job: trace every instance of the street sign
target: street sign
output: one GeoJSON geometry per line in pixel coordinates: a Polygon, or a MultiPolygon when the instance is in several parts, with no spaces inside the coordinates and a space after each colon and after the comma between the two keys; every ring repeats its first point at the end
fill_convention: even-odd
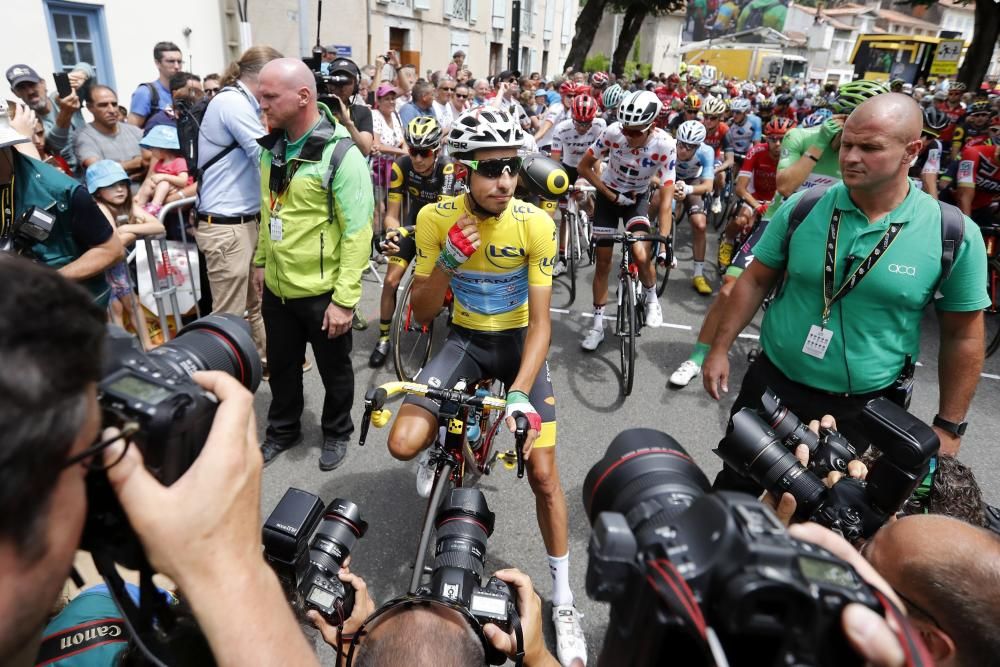
{"type": "Polygon", "coordinates": [[[935,75],[955,75],[958,71],[958,64],[961,57],[964,42],[960,39],[954,40],[944,40],[939,43],[930,70],[930,74],[935,75]]]}
{"type": "Polygon", "coordinates": [[[333,45],[337,57],[351,58],[352,54],[352,47],[349,45],[333,45]]]}

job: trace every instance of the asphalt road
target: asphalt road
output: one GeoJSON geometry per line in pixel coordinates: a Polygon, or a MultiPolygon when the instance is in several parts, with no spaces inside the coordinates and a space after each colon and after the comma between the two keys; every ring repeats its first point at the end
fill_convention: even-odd
{"type": "MultiPolygon", "coordinates": [[[[607,605],[589,600],[585,593],[586,549],[590,529],[581,500],[583,479],[617,433],[632,426],[662,429],[682,444],[711,479],[721,463],[711,451],[724,431],[729,409],[747,365],[746,353],[757,341],[741,337],[732,351],[731,398],[717,403],[703,391],[699,377],[683,390],[666,388],[668,376],[688,355],[710,300],[695,293],[690,285],[691,257],[687,229],[680,229],[677,268],[662,299],[664,326],[643,330],[638,347],[634,394],[625,400],[620,390],[617,346],[610,335],[595,353],[583,353],[578,342],[589,325],[591,269],[584,267],[578,277],[581,286],[576,303],[565,310],[566,286],[557,283],[552,305],[568,312],[553,312],[553,335],[549,358],[558,411],[557,459],[569,509],[571,582],[584,625],[592,658],[599,652],[608,616],[607,605]]],[[[388,429],[372,429],[365,448],[352,444],[346,461],[337,471],[322,473],[317,466],[321,436],[318,423],[324,389],[315,369],[305,375],[306,409],[303,418],[304,444],[280,456],[264,471],[262,511],[265,517],[290,485],[317,494],[327,502],[338,496],[357,502],[371,529],[355,548],[353,569],[366,579],[378,604],[406,591],[425,501],[415,493],[413,464],[400,463],[389,456],[385,443],[388,429]]],[[[543,612],[548,617],[551,585],[544,548],[534,518],[534,501],[526,480],[499,468],[479,484],[496,516],[495,531],[488,544],[488,570],[516,566],[530,575],[545,605],[543,612]]],[[[1000,452],[995,445],[1000,426],[1000,355],[988,360],[968,417],[970,424],[960,456],[974,470],[989,502],[1000,505],[1000,485],[994,472],[1000,467],[1000,452]]],[[[372,273],[366,273],[362,309],[372,324],[366,331],[354,332],[355,401],[352,411],[357,426],[363,411],[362,400],[367,388],[396,378],[390,362],[381,370],[368,369],[367,358],[377,338],[377,301],[380,289],[372,273]]],[[[930,310],[923,324],[922,365],[916,371],[917,384],[911,412],[929,422],[937,410],[937,325],[930,310]]],[[[255,396],[262,439],[271,391],[265,382],[255,396]]],[[[322,646],[323,664],[333,664],[333,652],[322,646]]],[[[745,334],[757,334],[756,322],[745,334]]]]}

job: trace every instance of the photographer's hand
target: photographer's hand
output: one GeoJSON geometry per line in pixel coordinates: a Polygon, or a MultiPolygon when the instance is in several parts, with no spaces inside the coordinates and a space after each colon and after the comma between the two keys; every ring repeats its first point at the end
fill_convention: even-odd
{"type": "MultiPolygon", "coordinates": [[[[558,667],[559,663],[545,647],[542,625],[541,600],[533,588],[530,578],[517,569],[511,568],[497,571],[494,576],[508,584],[516,596],[516,605],[520,619],[524,644],[524,667],[558,667]]],[[[482,628],[492,646],[510,657],[514,656],[518,649],[514,633],[505,633],[494,624],[488,623],[482,628]]]]}
{"type": "MultiPolygon", "coordinates": [[[[853,459],[848,462],[847,468],[848,476],[856,479],[865,480],[867,475],[868,469],[866,465],[859,459],[853,459]]],[[[835,418],[830,415],[825,415],[819,420],[813,420],[809,422],[808,427],[810,430],[818,435],[820,427],[832,430],[837,430],[835,418]]],[[[827,487],[831,487],[843,477],[842,473],[835,471],[829,473],[824,481],[827,487]]]]}
{"type": "Polygon", "coordinates": [[[222,372],[195,372],[193,379],[220,400],[211,431],[199,456],[183,476],[169,487],[165,487],[146,470],[139,447],[129,447],[122,457],[124,443],[120,441],[104,450],[107,463],[123,458],[108,470],[108,478],[154,569],[172,578],[181,587],[220,665],[275,664],[317,665],[316,657],[302,637],[276,577],[261,557],[260,526],[260,499],[262,459],[258,443],[252,395],[235,379],[222,372]]]}
{"type": "MultiPolygon", "coordinates": [[[[846,606],[841,617],[844,632],[853,649],[870,664],[876,667],[901,667],[906,664],[905,656],[893,628],[894,622],[859,604],[851,604],[846,606]]],[[[891,600],[902,611],[905,607],[889,584],[843,537],[815,523],[804,523],[789,527],[789,534],[796,539],[818,545],[852,566],[865,581],[891,600]]]]}
{"type": "Polygon", "coordinates": [[[340,628],[330,625],[316,610],[311,610],[306,614],[321,634],[324,640],[335,649],[346,649],[354,634],[360,629],[364,622],[376,610],[376,604],[369,594],[367,585],[362,578],[350,572],[347,567],[342,567],[338,574],[340,580],[355,589],[355,600],[351,615],[340,628]]]}

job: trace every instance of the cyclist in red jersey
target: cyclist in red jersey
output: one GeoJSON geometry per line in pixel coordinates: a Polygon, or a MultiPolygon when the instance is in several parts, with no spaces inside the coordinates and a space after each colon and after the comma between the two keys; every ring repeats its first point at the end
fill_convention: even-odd
{"type": "Polygon", "coordinates": [[[715,193],[711,206],[712,213],[721,213],[721,194],[725,186],[726,172],[734,162],[734,155],[726,139],[729,129],[728,125],[722,121],[722,117],[727,111],[726,105],[720,97],[710,96],[705,99],[703,107],[703,123],[706,129],[706,136],[704,143],[713,149],[715,156],[713,193],[715,193]]]}
{"type": "Polygon", "coordinates": [[[742,202],[737,210],[736,214],[725,230],[719,250],[719,260],[720,268],[727,268],[731,262],[735,237],[740,230],[748,231],[758,216],[762,216],[774,198],[776,187],[777,167],[781,152],[781,141],[785,133],[795,125],[791,120],[781,118],[772,120],[765,128],[766,141],[754,145],[750,150],[739,172],[734,188],[735,193],[742,202]]]}
{"type": "Polygon", "coordinates": [[[950,142],[957,126],[961,123],[965,116],[965,108],[961,100],[963,95],[966,91],[966,85],[958,80],[950,84],[948,91],[946,100],[937,103],[936,106],[947,114],[951,121],[948,127],[941,133],[940,138],[946,145],[950,142]]]}
{"type": "Polygon", "coordinates": [[[967,148],[962,151],[957,176],[957,187],[955,197],[962,212],[980,224],[988,222],[996,206],[1000,201],[1000,144],[983,144],[967,148]]]}

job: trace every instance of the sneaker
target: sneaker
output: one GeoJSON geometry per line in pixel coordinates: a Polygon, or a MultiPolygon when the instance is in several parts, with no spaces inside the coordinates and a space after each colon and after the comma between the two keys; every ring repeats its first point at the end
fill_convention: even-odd
{"type": "Polygon", "coordinates": [[[688,385],[692,379],[700,374],[701,366],[689,359],[683,362],[679,368],[675,370],[669,379],[670,386],[683,387],[688,385]]]}
{"type": "Polygon", "coordinates": [[[692,284],[694,288],[699,294],[706,295],[711,295],[713,291],[711,287],[703,275],[693,277],[692,284]]]}
{"type": "Polygon", "coordinates": [[[431,450],[430,448],[423,450],[417,459],[416,484],[417,494],[424,499],[429,497],[433,488],[435,477],[435,470],[430,461],[431,450]]]}
{"type": "Polygon", "coordinates": [[[352,321],[352,328],[355,330],[362,331],[368,329],[368,322],[359,311],[355,309],[353,312],[352,321]]]}
{"type": "Polygon", "coordinates": [[[567,605],[553,606],[552,617],[556,638],[556,651],[559,662],[564,667],[570,667],[575,659],[585,666],[587,662],[587,650],[585,638],[580,621],[582,615],[573,604],[567,605]]]}
{"type": "Polygon", "coordinates": [[[335,440],[331,438],[325,438],[323,443],[319,460],[319,468],[323,471],[332,471],[341,465],[346,457],[347,447],[348,442],[344,440],[335,440]]]}
{"type": "Polygon", "coordinates": [[[589,351],[595,351],[604,339],[605,335],[602,327],[601,329],[591,328],[586,334],[581,344],[583,349],[589,351]]]}
{"type": "Polygon", "coordinates": [[[726,269],[731,264],[732,260],[734,246],[732,242],[724,242],[720,243],[718,254],[718,261],[720,268],[726,269]]]}
{"type": "Polygon", "coordinates": [[[552,273],[553,277],[557,277],[566,273],[567,269],[566,263],[563,259],[559,259],[555,265],[552,273]]]}
{"type": "Polygon", "coordinates": [[[711,212],[714,214],[718,214],[722,212],[721,200],[719,197],[715,197],[711,205],[711,212]]]}
{"type": "Polygon", "coordinates": [[[671,268],[672,270],[677,268],[678,267],[678,263],[676,255],[672,255],[671,258],[671,268]]]}
{"type": "Polygon", "coordinates": [[[645,326],[658,327],[663,323],[662,310],[658,300],[654,298],[653,300],[647,302],[645,308],[645,326]]]}
{"type": "Polygon", "coordinates": [[[383,366],[387,358],[391,345],[390,341],[387,339],[380,339],[377,343],[370,356],[369,361],[369,366],[372,368],[379,368],[383,366]]]}
{"type": "Polygon", "coordinates": [[[301,433],[289,443],[284,444],[269,438],[261,446],[261,450],[263,458],[264,466],[266,466],[274,460],[278,455],[302,442],[303,438],[301,433]]]}

